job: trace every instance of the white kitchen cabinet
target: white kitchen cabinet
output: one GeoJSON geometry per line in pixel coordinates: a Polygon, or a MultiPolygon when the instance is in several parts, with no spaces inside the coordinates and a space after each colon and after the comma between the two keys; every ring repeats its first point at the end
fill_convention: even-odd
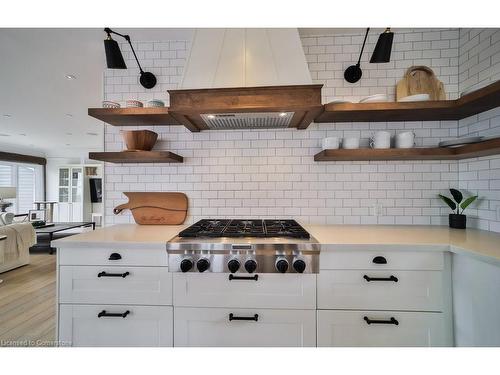
{"type": "Polygon", "coordinates": [[[318,276],[318,309],[349,309],[392,310],[425,311],[443,311],[443,283],[441,271],[404,271],[392,270],[384,271],[362,270],[322,270],[318,276]]]}
{"type": "Polygon", "coordinates": [[[103,266],[60,266],[59,274],[65,281],[59,289],[59,299],[61,303],[89,304],[98,304],[102,303],[111,304],[163,305],[172,305],[172,276],[167,267],[135,267],[103,266]]]}
{"type": "Polygon", "coordinates": [[[222,273],[174,273],[174,305],[190,307],[244,307],[265,308],[316,309],[316,274],[283,274],[233,275],[222,273]],[[250,277],[250,279],[236,279],[231,276],[242,277],[250,277]],[[256,275],[258,280],[253,279],[256,275]]]}
{"type": "Polygon", "coordinates": [[[171,306],[145,306],[123,305],[75,305],[59,304],[58,324],[60,346],[132,346],[136,347],[145,346],[173,346],[173,311],[171,306]],[[107,314],[126,314],[126,316],[101,316],[107,314]]]}
{"type": "Polygon", "coordinates": [[[447,331],[442,313],[407,312],[393,311],[340,311],[318,310],[317,338],[319,347],[408,347],[453,346],[452,339],[447,331]],[[383,324],[379,321],[391,321],[399,324],[383,324]],[[370,320],[371,325],[364,319],[370,320]]]}
{"type": "Polygon", "coordinates": [[[245,309],[211,308],[188,308],[174,307],[174,346],[214,346],[223,347],[227,346],[270,347],[291,347],[316,346],[316,311],[314,310],[245,309]],[[230,320],[230,313],[235,318],[249,318],[253,320],[230,320]]]}

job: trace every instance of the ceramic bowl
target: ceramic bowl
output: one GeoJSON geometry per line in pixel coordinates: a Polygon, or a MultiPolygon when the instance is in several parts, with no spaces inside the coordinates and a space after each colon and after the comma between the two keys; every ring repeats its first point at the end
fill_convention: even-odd
{"type": "Polygon", "coordinates": [[[157,107],[164,107],[165,105],[165,103],[163,101],[155,99],[154,99],[147,102],[146,107],[154,108],[157,107]]]}
{"type": "Polygon", "coordinates": [[[126,103],[126,107],[129,108],[138,108],[143,107],[143,103],[137,100],[127,100],[126,103]]]}
{"type": "Polygon", "coordinates": [[[110,101],[103,101],[102,104],[102,108],[120,108],[120,104],[116,102],[110,101]]]}

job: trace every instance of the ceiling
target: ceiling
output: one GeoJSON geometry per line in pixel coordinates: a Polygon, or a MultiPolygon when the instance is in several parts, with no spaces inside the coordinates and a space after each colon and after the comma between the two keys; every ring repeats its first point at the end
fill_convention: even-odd
{"type": "MultiPolygon", "coordinates": [[[[36,29],[32,28],[16,29],[0,29],[0,51],[2,51],[2,68],[0,72],[0,144],[6,149],[14,147],[27,153],[66,157],[84,157],[90,150],[103,150],[103,124],[87,115],[87,108],[101,105],[103,86],[103,71],[105,67],[104,51],[102,42],[105,36],[102,29],[89,28],[85,29],[36,29]],[[67,79],[68,74],[76,79],[67,79]]],[[[133,40],[191,40],[194,29],[157,29],[119,29],[120,33],[130,34],[133,40]]],[[[299,29],[300,35],[311,35],[353,32],[361,29],[299,29]]]]}

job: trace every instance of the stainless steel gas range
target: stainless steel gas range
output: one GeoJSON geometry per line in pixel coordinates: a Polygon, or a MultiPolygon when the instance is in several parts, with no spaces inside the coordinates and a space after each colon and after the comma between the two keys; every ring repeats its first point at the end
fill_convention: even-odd
{"type": "Polygon", "coordinates": [[[258,273],[319,273],[319,257],[320,247],[316,240],[300,225],[294,220],[261,220],[249,219],[241,220],[219,219],[205,219],[197,222],[183,231],[176,237],[167,243],[168,260],[170,272],[203,272],[226,273],[234,274],[233,278],[258,278],[258,273]]]}

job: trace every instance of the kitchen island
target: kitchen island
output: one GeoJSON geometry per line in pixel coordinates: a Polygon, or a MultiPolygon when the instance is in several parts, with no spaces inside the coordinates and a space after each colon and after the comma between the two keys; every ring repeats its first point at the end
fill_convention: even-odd
{"type": "Polygon", "coordinates": [[[226,274],[187,274],[169,272],[165,247],[185,226],[144,226],[125,224],[104,228],[55,241],[54,246],[58,248],[58,336],[60,341],[79,346],[100,346],[115,345],[150,346],[398,346],[498,345],[500,338],[498,291],[500,268],[500,234],[471,229],[465,231],[433,226],[339,225],[303,225],[306,230],[321,244],[320,274],[259,275],[259,281],[228,283],[226,274]],[[224,317],[235,311],[247,314],[258,314],[262,320],[229,326],[224,317]],[[257,339],[254,334],[261,329],[277,339],[257,339]],[[374,262],[382,257],[385,263],[374,262]],[[204,294],[199,288],[208,288],[204,294]]]}

